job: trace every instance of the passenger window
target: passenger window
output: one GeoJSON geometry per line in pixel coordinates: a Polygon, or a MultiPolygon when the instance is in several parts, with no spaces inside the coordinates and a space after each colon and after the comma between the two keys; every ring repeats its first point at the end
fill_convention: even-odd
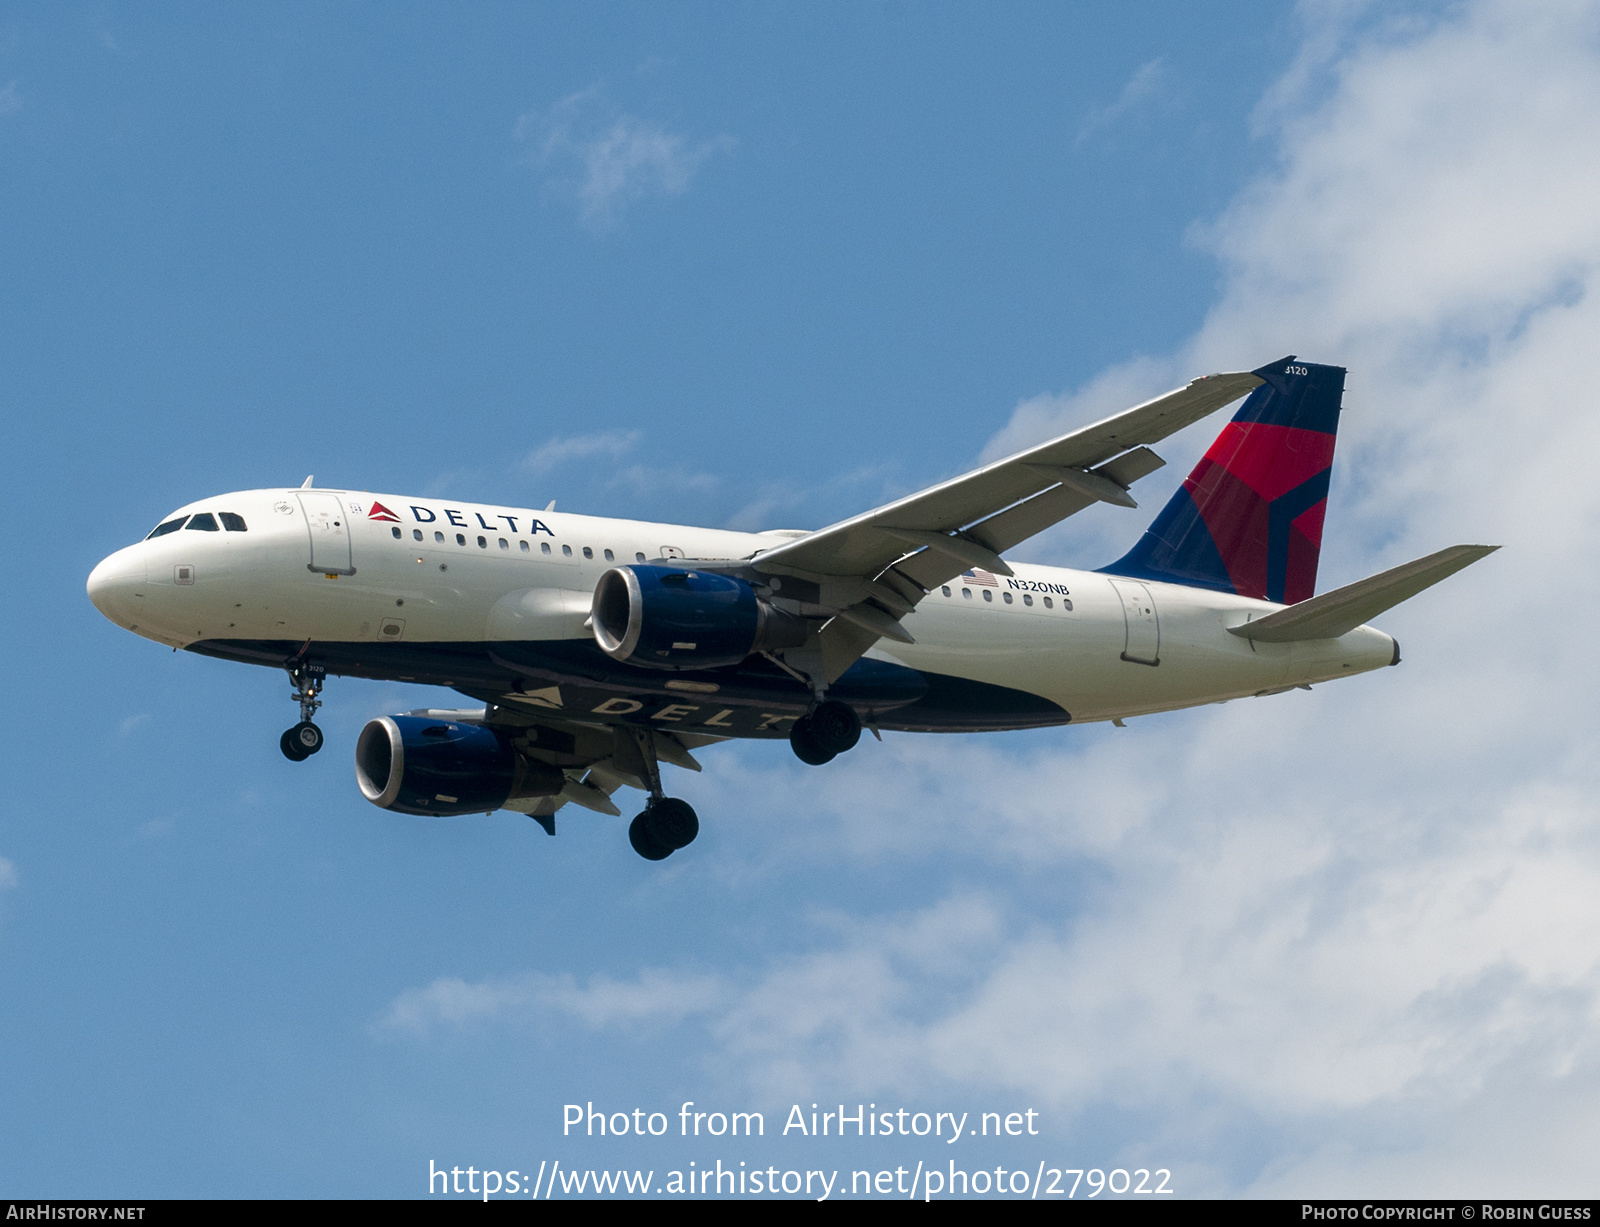
{"type": "Polygon", "coordinates": [[[458,546],[463,546],[467,543],[464,534],[457,533],[455,536],[458,546]]]}
{"type": "Polygon", "coordinates": [[[413,529],[413,537],[415,541],[423,541],[423,534],[421,529],[413,529]]]}
{"type": "Polygon", "coordinates": [[[609,562],[614,560],[614,555],[612,549],[608,549],[604,550],[604,559],[609,562]]]}
{"type": "Polygon", "coordinates": [[[642,552],[636,552],[636,562],[643,563],[646,561],[646,555],[642,552]]]}
{"type": "Polygon", "coordinates": [[[983,601],[992,602],[993,598],[991,590],[985,589],[982,594],[983,601]]]}
{"type": "Polygon", "coordinates": [[[562,550],[563,556],[571,557],[572,553],[571,545],[563,545],[562,550]]]}
{"type": "Polygon", "coordinates": [[[547,555],[552,552],[550,543],[546,542],[541,542],[541,552],[547,555]]]}
{"type": "Polygon", "coordinates": [[[443,543],[445,540],[444,534],[440,531],[434,531],[434,539],[436,543],[443,543]]]}
{"type": "Polygon", "coordinates": [[[1002,593],[1003,600],[1007,604],[1013,604],[1013,596],[1008,590],[1002,593]]]}
{"type": "Polygon", "coordinates": [[[186,527],[190,530],[213,532],[220,531],[217,523],[213,515],[209,513],[202,513],[192,517],[186,527]]]}
{"type": "Polygon", "coordinates": [[[479,548],[487,548],[487,542],[485,536],[480,535],[476,538],[479,548]]]}
{"type": "Polygon", "coordinates": [[[243,518],[235,513],[221,512],[219,517],[225,529],[230,532],[247,532],[247,526],[243,518]]]}
{"type": "Polygon", "coordinates": [[[1046,609],[1053,608],[1053,599],[1047,596],[1042,599],[1046,609]]]}
{"type": "Polygon", "coordinates": [[[521,552],[527,553],[530,552],[530,547],[528,542],[524,540],[519,543],[520,545],[521,552]]]}
{"type": "Polygon", "coordinates": [[[951,596],[951,591],[950,587],[946,585],[941,587],[942,595],[947,598],[951,596]]]}
{"type": "Polygon", "coordinates": [[[498,538],[498,545],[501,550],[508,550],[509,546],[507,540],[504,538],[498,538]]]}
{"type": "Polygon", "coordinates": [[[593,558],[593,552],[591,547],[583,547],[582,552],[585,559],[592,560],[593,558]]]}
{"type": "Polygon", "coordinates": [[[402,535],[400,527],[392,527],[391,531],[394,539],[400,540],[402,535]]]}
{"type": "Polygon", "coordinates": [[[1024,594],[1022,599],[1025,606],[1031,607],[1033,604],[1033,599],[1031,594],[1024,594]]]}
{"type": "Polygon", "coordinates": [[[159,525],[147,535],[147,540],[162,536],[178,530],[183,526],[188,517],[184,516],[167,521],[159,525]]]}
{"type": "Polygon", "coordinates": [[[971,589],[963,587],[961,590],[962,597],[966,599],[971,599],[971,589]]]}

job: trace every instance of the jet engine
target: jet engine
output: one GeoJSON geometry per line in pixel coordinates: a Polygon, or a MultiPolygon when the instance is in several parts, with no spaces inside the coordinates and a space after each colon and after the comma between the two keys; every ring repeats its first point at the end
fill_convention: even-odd
{"type": "Polygon", "coordinates": [[[647,565],[630,565],[606,570],[596,585],[591,612],[593,633],[598,646],[612,658],[641,666],[669,670],[702,669],[737,665],[754,652],[801,646],[806,638],[806,623],[761,599],[751,585],[738,578],[712,572],[647,565]]]}
{"type": "Polygon", "coordinates": [[[374,718],[361,730],[356,747],[356,775],[363,796],[379,807],[407,814],[449,816],[494,811],[514,799],[556,795],[567,784],[561,769],[529,759],[518,752],[505,733],[479,725],[413,714],[374,718]]]}

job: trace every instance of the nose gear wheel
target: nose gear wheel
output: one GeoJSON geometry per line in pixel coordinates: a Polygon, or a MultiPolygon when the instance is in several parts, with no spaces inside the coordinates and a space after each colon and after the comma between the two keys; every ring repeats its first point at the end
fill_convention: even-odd
{"type": "Polygon", "coordinates": [[[285,756],[292,761],[301,761],[320,750],[323,744],[323,733],[317,725],[309,721],[304,721],[283,732],[280,741],[280,747],[285,756]]]}
{"type": "Polygon", "coordinates": [[[325,673],[323,666],[310,664],[302,660],[296,660],[285,667],[294,688],[291,696],[300,705],[301,721],[284,732],[280,738],[280,748],[284,755],[292,761],[301,761],[320,750],[324,743],[323,733],[311,719],[322,704],[320,699],[325,673]]]}

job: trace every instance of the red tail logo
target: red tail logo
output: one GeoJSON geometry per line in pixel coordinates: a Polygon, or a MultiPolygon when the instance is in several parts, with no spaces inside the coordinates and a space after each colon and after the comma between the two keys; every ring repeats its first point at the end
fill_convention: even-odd
{"type": "Polygon", "coordinates": [[[1285,360],[1252,372],[1263,379],[1133,550],[1103,570],[1114,574],[1204,587],[1285,604],[1297,603],[1313,596],[1345,373],[1344,368],[1285,360]]]}

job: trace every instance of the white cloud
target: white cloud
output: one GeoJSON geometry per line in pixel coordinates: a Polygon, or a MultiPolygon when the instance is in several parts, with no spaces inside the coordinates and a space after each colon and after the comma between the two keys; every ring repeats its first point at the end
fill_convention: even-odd
{"type": "Polygon", "coordinates": [[[648,968],[628,982],[600,975],[581,986],[573,976],[530,974],[471,984],[457,978],[440,978],[423,988],[407,990],[397,997],[378,1026],[385,1030],[421,1034],[438,1027],[461,1028],[484,1022],[531,1023],[546,1014],[563,1014],[590,1027],[623,1026],[639,1023],[673,1021],[711,1008],[726,996],[724,987],[715,977],[674,975],[648,968]]]}
{"type": "Polygon", "coordinates": [[[720,487],[721,479],[715,475],[689,472],[677,469],[656,469],[641,465],[632,465],[614,473],[607,484],[609,489],[626,491],[639,498],[660,493],[679,494],[686,492],[709,494],[720,487]]]}
{"type": "Polygon", "coordinates": [[[10,889],[18,886],[19,878],[14,862],[0,856],[0,889],[10,889]]]}
{"type": "MultiPolygon", "coordinates": [[[[1281,169],[1247,191],[1206,235],[1229,269],[1226,293],[1184,354],[1107,372],[1078,395],[1023,404],[993,450],[1066,429],[1209,369],[1235,369],[1291,352],[1352,368],[1324,573],[1343,580],[1457,540],[1506,542],[1502,555],[1384,619],[1410,649],[1409,666],[1327,691],[1141,724],[1090,760],[1064,752],[1012,764],[973,744],[919,764],[911,806],[878,788],[842,835],[860,851],[917,823],[902,852],[950,838],[942,812],[984,816],[976,857],[1070,857],[1075,846],[1117,884],[1080,916],[1001,943],[942,1019],[900,1029],[901,1065],[975,1084],[1041,1088],[1078,1111],[1106,1101],[1160,1116],[1197,1163],[1226,1143],[1174,1123],[1192,1101],[1273,1127],[1285,1138],[1260,1180],[1263,1190],[1593,1191],[1590,1167],[1528,1156],[1575,1156],[1600,1133],[1592,1096],[1600,1061],[1600,857],[1595,759],[1597,649],[1542,606],[1555,586],[1563,610],[1586,609],[1597,580],[1585,560],[1600,552],[1600,497],[1589,474],[1600,440],[1586,362],[1600,319],[1594,282],[1600,267],[1599,167],[1588,154],[1600,137],[1600,70],[1593,7],[1478,4],[1352,45],[1315,110],[1278,112],[1281,169]],[[1022,781],[1023,796],[984,812],[969,777],[1022,781]],[[1091,799],[1049,822],[1049,787],[1091,799]],[[1111,811],[1127,821],[1093,842],[1096,820],[1111,811]]],[[[792,994],[818,1011],[815,971],[792,994]]],[[[825,957],[847,968],[860,954],[846,946],[825,957]]],[[[803,1065],[831,1058],[821,1047],[794,1056],[803,1065]]]]}
{"type": "MultiPolygon", "coordinates": [[[[707,753],[702,811],[760,812],[774,796],[803,796],[808,821],[742,841],[716,865],[731,881],[825,858],[937,871],[922,903],[893,916],[813,917],[785,949],[706,988],[708,1042],[727,1075],[757,1087],[1004,1088],[1039,1096],[1103,1148],[1158,1148],[1188,1174],[1185,1192],[1592,1195],[1600,1124],[1600,868],[1600,643],[1583,633],[1600,581],[1600,487],[1591,477],[1600,441],[1589,362],[1600,327],[1600,93],[1599,6],[1480,0],[1402,24],[1346,25],[1343,7],[1312,10],[1304,51],[1260,119],[1281,152],[1275,168],[1197,235],[1224,263],[1219,303],[1182,352],[1110,370],[1075,394],[1025,402],[990,448],[1001,452],[1135,402],[1197,373],[1255,365],[1289,352],[1351,368],[1324,551],[1324,587],[1460,540],[1506,544],[1499,554],[1382,618],[1406,647],[1406,664],[1334,687],[1029,741],[893,737],[811,773],[730,748],[707,753]]],[[[653,971],[656,999],[691,1001],[697,972],[653,971]]],[[[591,1027],[640,1014],[577,1013],[591,1027]]]]}
{"type": "Polygon", "coordinates": [[[522,468],[532,474],[541,475],[569,462],[597,457],[619,458],[633,449],[643,435],[639,430],[612,430],[592,434],[551,440],[529,453],[522,461],[522,468]]]}
{"type": "Polygon", "coordinates": [[[18,81],[12,80],[3,87],[0,87],[0,117],[13,114],[23,109],[23,103],[18,88],[18,81]]]}
{"type": "Polygon", "coordinates": [[[1095,109],[1081,122],[1075,142],[1080,145],[1092,136],[1113,126],[1122,118],[1159,94],[1165,82],[1166,71],[1163,56],[1140,65],[1126,82],[1116,101],[1106,106],[1095,109]]]}
{"type": "Polygon", "coordinates": [[[748,501],[727,519],[725,526],[736,530],[759,532],[810,524],[814,527],[836,521],[841,515],[839,508],[881,505],[910,491],[890,480],[899,467],[891,463],[877,463],[841,473],[801,488],[780,480],[765,482],[748,501]]]}
{"type": "Polygon", "coordinates": [[[545,172],[547,188],[576,202],[581,221],[592,230],[602,231],[617,225],[630,204],[649,197],[682,195],[702,166],[716,154],[730,152],[737,143],[726,134],[698,142],[672,132],[656,122],[620,112],[598,86],[566,97],[543,112],[529,112],[518,118],[514,138],[530,145],[530,159],[545,172]]]}

